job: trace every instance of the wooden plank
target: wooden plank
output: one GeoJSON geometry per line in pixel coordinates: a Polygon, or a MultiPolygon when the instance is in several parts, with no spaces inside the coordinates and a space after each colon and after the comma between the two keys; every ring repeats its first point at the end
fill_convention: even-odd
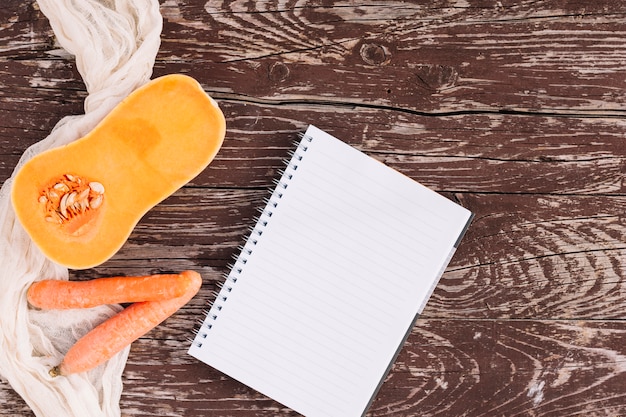
{"type": "Polygon", "coordinates": [[[622,213],[626,203],[624,197],[615,198],[539,196],[462,195],[459,200],[477,213],[477,217],[429,304],[427,315],[450,317],[558,319],[563,318],[622,319],[626,301],[626,288],[624,280],[626,276],[626,230],[622,213]]]}
{"type": "MultiPolygon", "coordinates": [[[[625,330],[619,323],[532,321],[488,321],[423,319],[418,322],[381,390],[370,415],[408,416],[414,415],[515,415],[533,411],[540,415],[599,410],[619,410],[625,399],[624,386],[626,382],[625,351],[622,342],[625,330]]],[[[196,367],[193,359],[178,356],[176,342],[172,342],[173,352],[166,360],[171,364],[171,381],[162,381],[161,388],[176,390],[177,383],[196,388],[185,391],[184,398],[195,405],[183,408],[185,415],[207,415],[218,410],[232,410],[233,415],[246,415],[244,407],[248,399],[259,399],[257,393],[223,376],[209,367],[196,367]],[[200,379],[201,385],[194,385],[200,379]]],[[[146,364],[160,365],[158,361],[149,360],[152,342],[147,345],[140,344],[133,350],[129,364],[129,370],[141,369],[146,364]]],[[[268,409],[260,408],[260,415],[280,414],[281,406],[271,401],[262,402],[254,401],[253,408],[265,403],[268,409]]],[[[149,395],[147,391],[141,390],[133,395],[149,395]]]]}
{"type": "MultiPolygon", "coordinates": [[[[324,103],[350,103],[432,114],[499,112],[605,115],[623,116],[625,80],[618,75],[626,53],[622,20],[626,5],[606,0],[589,3],[585,1],[543,2],[539,8],[535,1],[489,3],[482,0],[442,0],[425,3],[392,1],[387,3],[319,2],[284,8],[274,1],[262,1],[251,3],[191,0],[184,2],[163,1],[161,6],[165,22],[156,73],[186,71],[198,78],[215,80],[211,90],[225,95],[283,102],[308,100],[324,103]]],[[[6,59],[30,57],[47,60],[46,53],[58,49],[46,20],[33,4],[24,5],[12,0],[0,32],[6,42],[0,53],[6,59]]]]}
{"type": "MultiPolygon", "coordinates": [[[[622,341],[626,334],[621,322],[531,320],[526,321],[443,320],[420,319],[394,365],[368,416],[445,416],[456,415],[479,416],[508,415],[619,415],[626,400],[626,349],[622,341]]],[[[187,342],[181,339],[190,324],[188,317],[173,317],[172,327],[182,326],[181,335],[143,338],[133,345],[124,377],[125,386],[121,401],[122,415],[163,416],[202,416],[213,415],[239,417],[250,416],[298,416],[284,407],[186,355],[187,342]]],[[[15,394],[0,383],[0,398],[5,406],[0,411],[0,415],[31,415],[15,394]]]]}
{"type": "MultiPolygon", "coordinates": [[[[456,194],[449,195],[474,212],[476,217],[428,304],[423,316],[431,318],[518,319],[621,319],[626,308],[626,231],[623,215],[626,197],[531,195],[456,194]]],[[[78,279],[111,275],[156,273],[190,268],[202,270],[210,292],[228,271],[228,264],[237,253],[237,246],[243,243],[267,192],[254,190],[210,190],[190,188],[180,191],[156,207],[142,219],[123,248],[109,261],[93,270],[73,273],[78,279]]]]}
{"type": "Polygon", "coordinates": [[[331,1],[303,3],[297,7],[280,7],[277,2],[201,2],[203,7],[193,2],[165,2],[162,7],[166,22],[158,69],[184,68],[196,76],[210,71],[221,82],[216,91],[272,100],[290,100],[315,99],[322,102],[365,103],[437,114],[452,112],[505,110],[522,112],[581,113],[611,112],[622,116],[624,80],[617,75],[625,55],[623,19],[626,5],[605,0],[591,4],[583,1],[545,2],[538,6],[535,1],[500,2],[440,0],[431,2],[388,1],[384,3],[331,1]]]}
{"type": "MultiPolygon", "coordinates": [[[[270,186],[294,142],[309,123],[313,123],[407,175],[438,191],[497,193],[612,194],[619,195],[626,193],[626,151],[622,135],[626,124],[623,119],[513,115],[464,115],[441,117],[430,117],[383,110],[326,106],[307,104],[277,106],[236,101],[220,101],[228,121],[227,138],[215,161],[190,185],[208,187],[266,188],[270,186]]],[[[47,135],[44,126],[50,129],[62,116],[54,97],[44,97],[30,102],[27,108],[47,108],[37,126],[33,128],[30,113],[17,115],[21,110],[0,113],[11,124],[0,128],[1,179],[7,179],[23,150],[47,135]]],[[[80,102],[74,101],[70,109],[80,102]]]]}

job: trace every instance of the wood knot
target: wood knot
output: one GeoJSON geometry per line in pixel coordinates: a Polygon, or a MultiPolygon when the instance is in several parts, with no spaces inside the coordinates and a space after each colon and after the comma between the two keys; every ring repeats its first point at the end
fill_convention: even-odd
{"type": "Polygon", "coordinates": [[[425,88],[433,92],[439,92],[454,87],[458,80],[458,71],[453,66],[429,64],[430,65],[424,65],[418,68],[416,74],[419,83],[425,88]]]}
{"type": "Polygon", "coordinates": [[[360,55],[364,62],[371,65],[382,65],[388,62],[390,58],[389,50],[385,47],[377,44],[371,43],[367,43],[360,46],[360,55]]]}
{"type": "Polygon", "coordinates": [[[290,71],[288,67],[284,63],[280,62],[274,62],[269,68],[268,76],[271,81],[276,82],[281,82],[289,77],[290,71]]]}

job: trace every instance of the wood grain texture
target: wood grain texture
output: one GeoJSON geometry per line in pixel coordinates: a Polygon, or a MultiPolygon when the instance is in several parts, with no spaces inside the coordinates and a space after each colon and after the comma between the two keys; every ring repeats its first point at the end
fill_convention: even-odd
{"type": "MultiPolygon", "coordinates": [[[[211,166],[184,188],[147,213],[124,246],[110,261],[94,269],[71,273],[74,279],[198,269],[205,280],[200,294],[174,316],[133,345],[124,376],[125,386],[121,404],[123,416],[298,416],[294,412],[187,356],[187,341],[249,227],[300,132],[311,122],[472,210],[477,216],[378,394],[368,416],[626,416],[626,220],[626,77],[626,3],[607,0],[524,0],[343,1],[319,0],[161,0],[164,28],[154,76],[178,71],[194,76],[219,101],[229,126],[224,146],[211,166]]],[[[32,1],[6,0],[0,11],[0,181],[7,180],[24,149],[45,137],[61,117],[82,114],[86,92],[71,57],[61,51],[46,20],[32,1]]],[[[0,416],[33,416],[26,404],[0,379],[0,416]]]]}

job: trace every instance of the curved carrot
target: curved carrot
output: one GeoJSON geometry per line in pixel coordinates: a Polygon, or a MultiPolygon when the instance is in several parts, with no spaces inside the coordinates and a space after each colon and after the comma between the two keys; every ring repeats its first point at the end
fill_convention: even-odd
{"type": "Polygon", "coordinates": [[[27,300],[31,306],[41,309],[61,309],[88,308],[103,304],[128,303],[139,301],[156,301],[174,298],[181,296],[189,285],[189,278],[178,274],[164,274],[158,275],[131,277],[119,277],[101,278],[85,281],[44,280],[33,283],[27,292],[27,300]]]}
{"type": "Polygon", "coordinates": [[[169,300],[140,302],[132,304],[93,329],[75,343],[66,354],[61,364],[53,368],[49,372],[53,377],[87,371],[105,362],[128,345],[155,327],[183,306],[199,291],[202,281],[200,275],[193,271],[185,271],[180,274],[189,278],[189,284],[185,292],[182,296],[169,300]]]}

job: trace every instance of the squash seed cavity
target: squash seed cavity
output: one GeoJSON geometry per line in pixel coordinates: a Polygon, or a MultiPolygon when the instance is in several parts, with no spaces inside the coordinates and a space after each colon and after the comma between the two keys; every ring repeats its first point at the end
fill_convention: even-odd
{"type": "Polygon", "coordinates": [[[62,225],[70,224],[75,222],[84,223],[79,220],[83,217],[90,218],[94,211],[98,210],[103,205],[105,191],[104,187],[101,183],[94,181],[90,181],[80,176],[72,174],[64,174],[55,180],[50,182],[51,185],[45,188],[38,197],[38,201],[43,208],[44,215],[47,222],[62,225]]]}

